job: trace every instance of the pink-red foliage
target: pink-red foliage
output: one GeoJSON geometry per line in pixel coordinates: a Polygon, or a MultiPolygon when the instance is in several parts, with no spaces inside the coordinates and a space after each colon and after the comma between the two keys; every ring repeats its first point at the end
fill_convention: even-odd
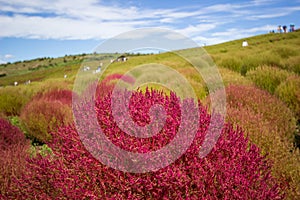
{"type": "Polygon", "coordinates": [[[12,179],[17,177],[24,171],[25,167],[25,159],[27,154],[26,150],[27,151],[29,144],[24,135],[18,128],[14,126],[8,121],[0,118],[0,176],[0,200],[2,195],[6,195],[5,194],[12,183],[12,179]]]}
{"type": "Polygon", "coordinates": [[[117,81],[121,80],[128,83],[134,83],[134,79],[132,77],[120,74],[113,74],[106,76],[97,86],[96,92],[96,96],[99,97],[104,97],[111,92],[112,92],[115,86],[116,82],[117,81]]]}
{"type": "Polygon", "coordinates": [[[0,149],[2,150],[6,150],[10,148],[14,145],[24,144],[26,141],[24,134],[20,130],[20,129],[14,126],[8,121],[4,119],[0,118],[0,149]]]}
{"type": "Polygon", "coordinates": [[[37,100],[54,101],[58,101],[62,103],[62,104],[71,105],[72,103],[72,96],[74,93],[70,90],[57,89],[53,89],[45,93],[38,93],[35,97],[34,95],[33,100],[37,100]]]}
{"type": "MultiPolygon", "coordinates": [[[[240,129],[235,130],[229,125],[225,125],[220,138],[210,154],[202,159],[198,157],[199,151],[209,125],[210,118],[203,106],[199,104],[199,126],[193,142],[186,152],[172,164],[155,172],[139,173],[127,173],[110,168],[97,161],[84,147],[74,126],[61,127],[53,136],[53,141],[48,144],[52,149],[54,154],[43,157],[29,158],[27,166],[30,170],[21,178],[16,180],[16,186],[12,187],[7,196],[11,198],[38,199],[171,199],[283,199],[285,186],[271,176],[271,165],[265,157],[261,156],[259,148],[254,145],[250,145],[240,129]]],[[[142,152],[152,151],[163,146],[176,135],[177,129],[181,121],[181,101],[173,94],[166,96],[162,92],[152,91],[146,91],[146,93],[136,92],[132,96],[129,110],[132,118],[136,123],[143,125],[149,123],[149,108],[155,103],[161,104],[165,108],[167,115],[166,123],[162,130],[152,139],[147,138],[143,139],[127,136],[116,124],[112,116],[110,96],[98,99],[96,103],[96,111],[100,125],[115,145],[131,151],[142,152]]],[[[91,135],[87,134],[82,139],[89,140],[91,135]]],[[[87,120],[83,122],[86,126],[90,125],[87,120]]],[[[82,120],[84,120],[86,113],[82,113],[82,120]]],[[[93,145],[98,146],[95,139],[93,145]]]]}
{"type": "Polygon", "coordinates": [[[73,92],[68,90],[53,90],[46,93],[39,93],[22,109],[20,117],[25,128],[27,132],[27,136],[33,140],[44,143],[51,139],[50,131],[56,131],[59,126],[64,125],[71,123],[73,119],[71,107],[72,103],[72,98],[73,92]]]}
{"type": "Polygon", "coordinates": [[[273,123],[273,129],[277,132],[283,135],[292,133],[295,128],[293,118],[293,114],[287,107],[284,103],[274,96],[265,91],[259,89],[253,86],[230,85],[226,88],[227,102],[229,107],[240,109],[242,107],[252,111],[256,114],[261,115],[263,121],[267,121],[273,123]]]}

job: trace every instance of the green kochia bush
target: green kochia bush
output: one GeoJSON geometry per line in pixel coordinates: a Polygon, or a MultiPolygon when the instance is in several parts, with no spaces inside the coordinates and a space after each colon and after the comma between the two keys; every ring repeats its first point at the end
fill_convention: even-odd
{"type": "Polygon", "coordinates": [[[266,66],[263,66],[259,67],[254,70],[252,70],[247,73],[247,77],[249,77],[258,87],[263,89],[266,90],[272,94],[274,94],[275,90],[276,90],[277,86],[279,86],[281,82],[285,81],[289,76],[293,75],[293,73],[287,72],[289,71],[278,69],[280,68],[266,66]]]}
{"type": "Polygon", "coordinates": [[[285,81],[280,84],[276,89],[275,94],[292,109],[295,113],[298,119],[300,119],[300,80],[299,76],[292,76],[285,81]]]}
{"type": "Polygon", "coordinates": [[[0,88],[0,112],[6,115],[6,116],[15,115],[19,115],[21,110],[26,103],[30,100],[31,96],[31,94],[27,94],[24,89],[25,88],[20,87],[16,87],[8,86],[4,88],[0,88]]]}
{"type": "Polygon", "coordinates": [[[286,59],[292,56],[294,56],[298,55],[298,54],[297,50],[291,48],[285,47],[279,47],[275,48],[273,51],[272,49],[272,53],[274,53],[280,56],[282,59],[286,59]]]}
{"type": "MultiPolygon", "coordinates": [[[[80,139],[74,126],[61,127],[53,136],[53,141],[47,144],[53,151],[53,156],[29,158],[27,165],[28,172],[15,181],[15,186],[10,189],[6,196],[7,198],[44,199],[171,199],[283,199],[285,195],[285,185],[281,183],[271,175],[271,164],[266,158],[260,155],[260,150],[256,145],[250,144],[240,129],[235,130],[229,125],[225,125],[220,138],[210,154],[204,158],[198,157],[200,148],[206,134],[210,121],[210,116],[201,104],[196,108],[194,102],[187,107],[173,92],[167,97],[162,92],[146,90],[146,93],[134,92],[130,99],[129,112],[130,117],[136,124],[143,125],[149,123],[149,110],[155,104],[160,104],[166,113],[166,125],[152,138],[135,138],[124,133],[117,125],[112,114],[110,92],[107,97],[97,99],[95,108],[100,126],[104,132],[114,144],[129,151],[146,152],[161,148],[174,138],[181,123],[181,106],[184,113],[192,109],[199,109],[200,117],[192,120],[199,120],[199,126],[195,137],[191,145],[183,155],[172,164],[155,172],[139,173],[128,173],[116,170],[102,164],[91,155],[82,144],[81,140],[85,140],[91,146],[99,151],[97,133],[92,132],[83,134],[80,139]]],[[[93,126],[85,113],[77,113],[86,127],[93,126]]],[[[82,104],[82,109],[90,110],[87,104],[82,104]]],[[[101,153],[110,149],[102,148],[101,153]]],[[[126,122],[130,118],[126,118],[122,120],[126,122]]],[[[118,160],[117,156],[111,160],[118,160]]],[[[123,106],[118,104],[118,108],[123,106]]]]}
{"type": "Polygon", "coordinates": [[[277,56],[272,55],[267,53],[264,53],[260,55],[247,55],[233,56],[226,58],[226,57],[221,60],[218,64],[221,66],[229,69],[239,73],[244,76],[247,72],[251,70],[255,70],[257,67],[266,65],[271,66],[281,66],[280,58],[277,56]]]}
{"type": "Polygon", "coordinates": [[[283,66],[285,70],[286,69],[290,71],[292,71],[299,75],[300,75],[300,58],[299,54],[298,56],[289,57],[288,59],[283,59],[281,60],[282,66],[283,66]]]}
{"type": "Polygon", "coordinates": [[[240,59],[236,58],[226,58],[222,60],[220,64],[223,67],[227,68],[236,72],[240,72],[241,70],[242,65],[243,67],[243,63],[240,59]]]}

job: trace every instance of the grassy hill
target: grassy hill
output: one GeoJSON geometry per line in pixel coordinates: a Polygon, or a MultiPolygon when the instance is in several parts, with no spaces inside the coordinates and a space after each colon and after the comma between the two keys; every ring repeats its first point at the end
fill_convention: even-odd
{"type": "MultiPolygon", "coordinates": [[[[207,51],[217,65],[226,87],[227,103],[227,116],[226,120],[235,126],[241,127],[249,137],[250,141],[258,145],[263,155],[267,155],[274,163],[272,174],[279,179],[288,182],[289,186],[286,191],[289,199],[296,199],[300,197],[300,153],[296,146],[300,146],[299,132],[300,120],[300,31],[286,34],[267,34],[205,47],[207,51]],[[242,47],[242,43],[245,39],[248,43],[249,47],[242,47]]],[[[25,131],[30,139],[38,140],[37,135],[49,132],[46,120],[53,120],[53,128],[59,120],[55,118],[57,113],[51,113],[54,118],[43,118],[39,115],[34,123],[30,123],[29,116],[36,111],[34,105],[45,106],[42,101],[50,101],[53,91],[66,90],[58,95],[64,94],[69,95],[78,71],[83,65],[90,63],[93,71],[102,59],[110,60],[118,55],[113,54],[83,55],[74,55],[57,58],[40,58],[33,60],[0,65],[0,116],[10,119],[13,123],[25,131]],[[31,80],[31,84],[25,85],[27,80],[31,80]],[[13,86],[14,82],[18,82],[19,86],[13,86]],[[29,107],[32,109],[30,114],[29,107]]],[[[197,96],[203,104],[209,105],[209,95],[205,83],[202,78],[188,62],[173,53],[170,52],[152,55],[128,55],[128,62],[113,62],[103,75],[123,74],[137,66],[146,63],[157,63],[171,67],[184,75],[195,90],[197,96]]],[[[65,104],[62,112],[59,107],[57,112],[69,113],[70,109],[65,104]]],[[[193,54],[194,49],[186,49],[184,53],[193,54]]],[[[154,88],[163,89],[156,85],[149,85],[154,88]]]]}
{"type": "Polygon", "coordinates": [[[277,67],[283,69],[300,74],[300,68],[299,64],[300,58],[299,48],[300,50],[299,41],[299,32],[293,32],[295,33],[281,34],[271,34],[261,35],[253,37],[226,43],[214,46],[207,47],[208,52],[212,55],[216,63],[221,66],[226,67],[238,72],[241,72],[243,66],[244,67],[244,72],[255,68],[260,65],[272,65],[277,67]],[[250,45],[247,47],[242,48],[242,41],[246,40],[250,45]]]}
{"type": "MultiPolygon", "coordinates": [[[[204,47],[214,60],[217,66],[227,68],[233,71],[244,74],[248,71],[256,68],[261,65],[271,65],[300,75],[300,51],[299,32],[293,32],[295,33],[281,34],[267,34],[233,41],[206,47],[204,47]],[[242,43],[245,39],[249,43],[249,47],[242,47],[242,43]]],[[[81,54],[83,55],[73,55],[56,58],[52,58],[46,57],[33,60],[4,64],[0,64],[0,73],[3,77],[0,78],[0,86],[12,85],[15,80],[21,83],[30,78],[37,81],[55,77],[58,78],[69,72],[70,76],[74,75],[79,68],[82,61],[91,55],[81,54]]],[[[151,55],[147,56],[147,60],[151,60],[155,61],[165,59],[165,54],[159,55],[151,55]]],[[[133,57],[134,62],[141,63],[144,57],[133,57]]]]}

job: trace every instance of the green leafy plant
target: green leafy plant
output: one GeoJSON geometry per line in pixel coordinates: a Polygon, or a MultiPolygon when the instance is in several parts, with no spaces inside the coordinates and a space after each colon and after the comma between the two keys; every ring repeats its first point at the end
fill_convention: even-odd
{"type": "Polygon", "coordinates": [[[263,89],[271,93],[273,95],[276,89],[278,85],[279,86],[281,82],[285,81],[288,77],[293,75],[294,74],[287,71],[275,67],[263,66],[262,66],[255,69],[256,70],[251,70],[247,73],[247,77],[249,77],[258,87],[263,89]]]}
{"type": "Polygon", "coordinates": [[[279,85],[276,89],[275,94],[292,109],[295,113],[298,119],[300,119],[300,80],[299,76],[291,76],[279,85]]]}
{"type": "Polygon", "coordinates": [[[7,116],[14,116],[19,115],[21,110],[26,103],[30,100],[31,96],[31,94],[28,94],[27,91],[23,88],[8,86],[9,87],[0,88],[0,112],[1,112],[7,116]]]}

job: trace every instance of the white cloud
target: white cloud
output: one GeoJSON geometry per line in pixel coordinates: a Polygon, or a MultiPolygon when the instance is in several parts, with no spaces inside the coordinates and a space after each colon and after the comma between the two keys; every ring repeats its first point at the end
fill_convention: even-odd
{"type": "Polygon", "coordinates": [[[222,32],[216,32],[211,34],[210,37],[198,36],[194,37],[193,39],[201,45],[205,44],[208,45],[216,44],[221,43],[228,41],[244,38],[249,37],[255,34],[260,33],[267,33],[272,30],[276,30],[277,27],[272,25],[266,25],[264,26],[256,27],[248,29],[242,29],[232,28],[222,32]]]}
{"type": "Polygon", "coordinates": [[[282,17],[287,15],[287,13],[282,12],[280,13],[274,13],[266,14],[258,15],[250,17],[250,18],[255,19],[265,19],[269,18],[282,17]]]}
{"type": "MultiPolygon", "coordinates": [[[[211,42],[216,41],[222,41],[227,36],[227,40],[235,35],[241,36],[262,31],[268,31],[274,29],[266,26],[254,29],[240,31],[235,29],[229,29],[225,31],[216,32],[215,30],[222,25],[234,26],[242,20],[256,20],[288,15],[290,13],[300,10],[300,7],[289,7],[277,9],[272,8],[265,10],[253,9],[253,7],[257,8],[261,5],[273,4],[274,0],[254,0],[243,3],[216,4],[211,6],[203,7],[202,5],[187,8],[161,9],[146,9],[132,6],[126,7],[126,5],[107,5],[98,0],[55,0],[51,1],[39,0],[30,0],[26,1],[22,0],[0,0],[0,11],[8,11],[14,13],[9,16],[0,14],[0,26],[1,28],[0,37],[22,37],[27,38],[50,39],[105,39],[110,38],[124,32],[144,27],[162,27],[171,28],[186,36],[206,40],[211,42]],[[210,38],[206,37],[200,38],[200,35],[205,35],[211,33],[210,38]]],[[[138,36],[130,36],[133,38],[138,36]]]]}
{"type": "Polygon", "coordinates": [[[187,36],[193,36],[198,34],[202,34],[204,32],[209,31],[215,28],[216,26],[217,28],[218,23],[204,23],[202,24],[194,25],[190,25],[187,27],[183,29],[177,30],[181,33],[187,36]]]}
{"type": "Polygon", "coordinates": [[[244,30],[245,33],[251,33],[262,32],[266,32],[266,33],[272,30],[277,28],[277,26],[271,25],[264,25],[266,26],[262,26],[248,29],[244,30]]]}
{"type": "Polygon", "coordinates": [[[278,0],[253,0],[253,4],[257,6],[260,5],[265,5],[274,3],[278,0]]]}
{"type": "Polygon", "coordinates": [[[170,40],[186,40],[187,38],[187,37],[183,35],[178,32],[173,32],[175,33],[169,33],[164,36],[166,38],[170,40]]]}
{"type": "Polygon", "coordinates": [[[78,20],[59,17],[51,18],[36,17],[38,16],[30,17],[21,15],[17,15],[12,17],[4,16],[0,16],[0,26],[4,28],[2,30],[0,33],[0,37],[20,37],[31,38],[54,39],[77,39],[106,38],[112,37],[118,33],[126,31],[133,29],[135,25],[144,22],[133,22],[125,23],[109,22],[105,22],[99,23],[91,21],[78,20]]]}
{"type": "Polygon", "coordinates": [[[10,59],[14,57],[14,56],[10,54],[7,54],[5,55],[4,56],[5,59],[10,59]]]}
{"type": "Polygon", "coordinates": [[[250,36],[251,34],[259,32],[263,32],[267,33],[272,30],[275,30],[277,27],[273,25],[267,25],[265,26],[258,27],[247,29],[237,29],[235,28],[229,29],[223,32],[217,32],[212,34],[212,36],[217,37],[232,37],[233,35],[233,38],[240,37],[238,38],[250,36]]]}
{"type": "Polygon", "coordinates": [[[163,28],[158,28],[152,29],[144,28],[137,31],[131,31],[123,33],[122,34],[115,37],[114,39],[121,40],[129,40],[133,39],[135,40],[139,39],[150,38],[158,35],[160,36],[164,36],[170,33],[171,32],[167,29],[163,28]]]}
{"type": "MultiPolygon", "coordinates": [[[[163,27],[163,24],[172,24],[177,23],[177,20],[195,16],[202,14],[202,10],[193,11],[189,12],[178,9],[158,9],[154,10],[144,9],[140,9],[133,7],[126,8],[114,6],[104,6],[94,0],[83,1],[75,0],[58,0],[51,2],[52,3],[39,0],[23,1],[18,0],[6,1],[0,0],[0,4],[1,10],[6,11],[14,12],[15,14],[11,16],[0,15],[0,26],[5,28],[0,33],[0,37],[20,37],[46,39],[87,39],[96,38],[105,39],[127,31],[142,27],[163,27]],[[45,13],[39,16],[38,13],[45,13]]],[[[192,32],[196,32],[198,28],[202,31],[201,27],[196,27],[192,25],[182,30],[183,33],[190,35],[192,32]]],[[[209,28],[207,25],[203,25],[209,28]]]]}
{"type": "Polygon", "coordinates": [[[248,16],[247,19],[254,20],[259,20],[264,19],[275,18],[287,16],[293,13],[293,12],[300,11],[300,6],[295,6],[293,7],[287,7],[275,8],[264,10],[264,12],[260,12],[252,13],[252,15],[248,16]]]}
{"type": "Polygon", "coordinates": [[[15,57],[14,55],[10,54],[6,54],[4,55],[0,55],[0,64],[5,64],[6,63],[11,59],[15,57]]]}
{"type": "Polygon", "coordinates": [[[238,5],[232,4],[215,4],[217,5],[210,6],[204,9],[211,12],[213,11],[214,12],[231,12],[237,9],[244,7],[245,6],[240,5],[236,4],[238,5]]]}
{"type": "Polygon", "coordinates": [[[200,46],[209,45],[218,44],[223,42],[228,41],[228,39],[224,37],[223,38],[221,37],[207,37],[201,36],[197,36],[192,39],[200,45],[200,46]]]}

